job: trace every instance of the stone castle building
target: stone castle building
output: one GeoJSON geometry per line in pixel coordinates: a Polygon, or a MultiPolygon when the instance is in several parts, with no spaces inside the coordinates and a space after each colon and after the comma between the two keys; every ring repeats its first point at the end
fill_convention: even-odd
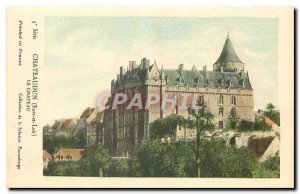
{"type": "MultiPolygon", "coordinates": [[[[160,69],[156,62],[150,65],[150,60],[143,58],[139,65],[134,61],[129,61],[128,70],[125,72],[123,67],[120,67],[120,72],[117,76],[117,80],[112,80],[111,85],[111,93],[113,97],[115,93],[121,92],[126,93],[129,99],[138,92],[147,97],[152,93],[156,93],[162,96],[166,95],[172,99],[176,95],[178,101],[182,100],[181,94],[198,95],[200,100],[206,104],[206,108],[214,115],[214,120],[217,128],[224,129],[226,121],[229,117],[233,117],[250,121],[254,121],[253,98],[253,91],[248,74],[244,69],[244,64],[237,55],[233,47],[232,41],[228,35],[221,53],[218,59],[213,65],[213,71],[208,71],[205,65],[201,71],[194,66],[190,69],[185,69],[183,64],[180,64],[177,69],[160,69]]],[[[157,119],[173,114],[183,115],[186,119],[189,115],[189,112],[178,108],[178,106],[174,107],[168,104],[165,109],[161,110],[162,103],[158,103],[150,106],[149,110],[137,109],[139,108],[126,109],[128,102],[123,105],[119,105],[116,110],[109,109],[105,111],[104,116],[105,133],[104,144],[110,149],[112,156],[127,157],[133,155],[140,147],[143,139],[148,139],[151,133],[150,128],[151,122],[157,119]]],[[[191,99],[187,99],[187,104],[191,105],[191,99]]]]}

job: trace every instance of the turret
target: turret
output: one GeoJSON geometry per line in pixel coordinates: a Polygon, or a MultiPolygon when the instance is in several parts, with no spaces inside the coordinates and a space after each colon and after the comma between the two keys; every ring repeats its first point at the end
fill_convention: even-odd
{"type": "Polygon", "coordinates": [[[226,39],[226,40],[221,53],[217,61],[214,63],[213,68],[214,71],[233,72],[235,72],[239,73],[243,71],[244,71],[244,63],[240,60],[235,51],[231,40],[229,34],[229,32],[226,39]]]}

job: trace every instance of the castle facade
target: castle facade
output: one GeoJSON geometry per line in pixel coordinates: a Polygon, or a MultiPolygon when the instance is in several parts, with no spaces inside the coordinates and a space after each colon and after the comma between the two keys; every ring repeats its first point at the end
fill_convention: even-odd
{"type": "MultiPolygon", "coordinates": [[[[151,65],[149,60],[144,57],[138,65],[135,61],[129,61],[129,65],[127,71],[120,67],[120,72],[117,76],[117,79],[111,81],[111,96],[121,92],[126,94],[130,100],[136,93],[140,93],[142,97],[151,98],[150,94],[157,94],[162,98],[166,96],[171,99],[176,99],[177,102],[183,101],[185,95],[193,96],[197,95],[202,102],[205,102],[206,109],[214,115],[214,121],[217,128],[224,130],[226,121],[230,116],[242,120],[254,121],[253,96],[253,90],[247,73],[244,68],[244,63],[240,60],[235,51],[231,39],[228,35],[219,58],[213,65],[213,71],[207,71],[206,65],[200,71],[194,66],[190,69],[185,69],[182,63],[175,69],[164,69],[154,61],[151,65]]],[[[189,111],[185,109],[181,109],[177,106],[173,106],[169,100],[164,109],[160,99],[159,103],[153,104],[147,109],[134,107],[130,109],[126,108],[129,102],[119,105],[115,110],[109,109],[105,110],[104,117],[104,145],[109,148],[112,156],[123,157],[129,157],[135,154],[139,149],[144,139],[149,139],[151,134],[150,127],[152,121],[173,114],[181,115],[187,119],[189,116],[189,111]]],[[[192,98],[185,99],[188,106],[192,104],[192,98]]],[[[106,105],[110,106],[110,100],[106,105]]]]}

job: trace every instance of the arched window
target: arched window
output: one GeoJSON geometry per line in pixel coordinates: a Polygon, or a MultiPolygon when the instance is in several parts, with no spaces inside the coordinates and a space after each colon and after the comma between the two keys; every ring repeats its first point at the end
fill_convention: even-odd
{"type": "Polygon", "coordinates": [[[231,104],[236,105],[236,98],[237,97],[233,96],[231,98],[231,104]]]}
{"type": "Polygon", "coordinates": [[[243,78],[242,83],[242,87],[245,87],[245,80],[243,78]]]}
{"type": "Polygon", "coordinates": [[[224,109],[225,108],[221,107],[219,109],[219,115],[223,116],[224,109]]]}
{"type": "Polygon", "coordinates": [[[219,104],[223,104],[223,96],[221,94],[219,97],[219,104]]]}
{"type": "Polygon", "coordinates": [[[201,95],[199,97],[199,102],[201,105],[204,101],[204,97],[205,96],[201,95]]]}
{"type": "Polygon", "coordinates": [[[231,115],[234,119],[236,116],[236,108],[234,106],[231,110],[231,115]]]}

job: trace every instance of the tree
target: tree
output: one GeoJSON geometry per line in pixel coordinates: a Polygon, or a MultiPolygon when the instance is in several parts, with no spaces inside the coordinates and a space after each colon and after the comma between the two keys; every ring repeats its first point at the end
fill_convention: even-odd
{"type": "Polygon", "coordinates": [[[138,156],[138,160],[140,161],[141,175],[147,177],[182,177],[191,176],[192,172],[194,172],[194,168],[190,168],[193,156],[193,153],[189,146],[184,142],[181,141],[170,144],[166,144],[156,141],[144,141],[142,147],[142,148],[138,156]]]}
{"type": "Polygon", "coordinates": [[[172,114],[168,116],[167,117],[158,119],[152,122],[151,125],[150,129],[151,131],[151,139],[158,139],[169,136],[174,138],[174,137],[176,133],[177,126],[184,126],[184,125],[186,121],[183,116],[179,115],[172,114]]]}
{"type": "Polygon", "coordinates": [[[280,125],[280,112],[276,110],[275,111],[275,106],[271,103],[267,104],[267,105],[266,109],[263,114],[267,117],[271,119],[273,121],[278,125],[280,125]]]}
{"type": "Polygon", "coordinates": [[[274,155],[276,156],[272,157],[261,163],[258,163],[254,170],[253,169],[253,174],[254,178],[279,178],[280,176],[280,158],[278,155],[274,155]]]}
{"type": "Polygon", "coordinates": [[[197,171],[197,175],[199,178],[201,174],[200,171],[200,162],[201,164],[200,157],[200,141],[206,137],[204,135],[205,131],[209,131],[214,130],[215,126],[213,122],[213,116],[210,112],[206,112],[205,109],[205,105],[202,103],[201,105],[202,109],[194,110],[196,109],[190,109],[189,111],[192,116],[193,120],[193,124],[197,131],[196,132],[196,139],[195,144],[193,147],[193,149],[196,161],[197,171]]]}
{"type": "Polygon", "coordinates": [[[240,120],[242,121],[240,122],[238,127],[239,131],[243,131],[241,132],[248,131],[252,131],[254,123],[252,121],[248,121],[243,119],[244,120],[240,120]]]}
{"type": "Polygon", "coordinates": [[[111,164],[108,171],[109,173],[109,175],[107,176],[114,177],[125,177],[129,176],[129,170],[130,172],[129,165],[129,161],[126,159],[115,159],[111,161],[111,164]]]}
{"type": "Polygon", "coordinates": [[[201,143],[201,148],[202,146],[201,153],[201,177],[252,177],[252,170],[256,163],[257,163],[253,155],[245,148],[238,148],[227,146],[225,141],[220,138],[215,138],[210,140],[204,139],[201,143]]]}
{"type": "Polygon", "coordinates": [[[226,125],[226,129],[229,130],[236,130],[239,124],[238,119],[232,116],[230,116],[227,120],[226,125]]]}
{"type": "Polygon", "coordinates": [[[44,169],[44,175],[49,176],[84,176],[84,170],[82,169],[80,161],[49,161],[47,169],[44,169]]]}
{"type": "Polygon", "coordinates": [[[82,167],[84,171],[86,176],[99,176],[100,169],[102,170],[103,176],[106,176],[108,173],[109,166],[111,165],[110,156],[107,149],[106,149],[101,145],[94,145],[96,146],[87,147],[84,151],[81,161],[82,163],[82,167]]]}
{"type": "Polygon", "coordinates": [[[271,126],[267,125],[265,122],[264,118],[256,118],[253,125],[253,130],[256,131],[269,131],[271,130],[271,126]]]}
{"type": "Polygon", "coordinates": [[[75,133],[69,136],[60,135],[60,136],[51,135],[47,135],[43,134],[43,149],[48,151],[51,155],[52,154],[56,153],[59,149],[64,148],[72,148],[76,149],[80,148],[84,148],[86,143],[85,138],[86,140],[86,135],[84,130],[80,130],[75,133]]]}

